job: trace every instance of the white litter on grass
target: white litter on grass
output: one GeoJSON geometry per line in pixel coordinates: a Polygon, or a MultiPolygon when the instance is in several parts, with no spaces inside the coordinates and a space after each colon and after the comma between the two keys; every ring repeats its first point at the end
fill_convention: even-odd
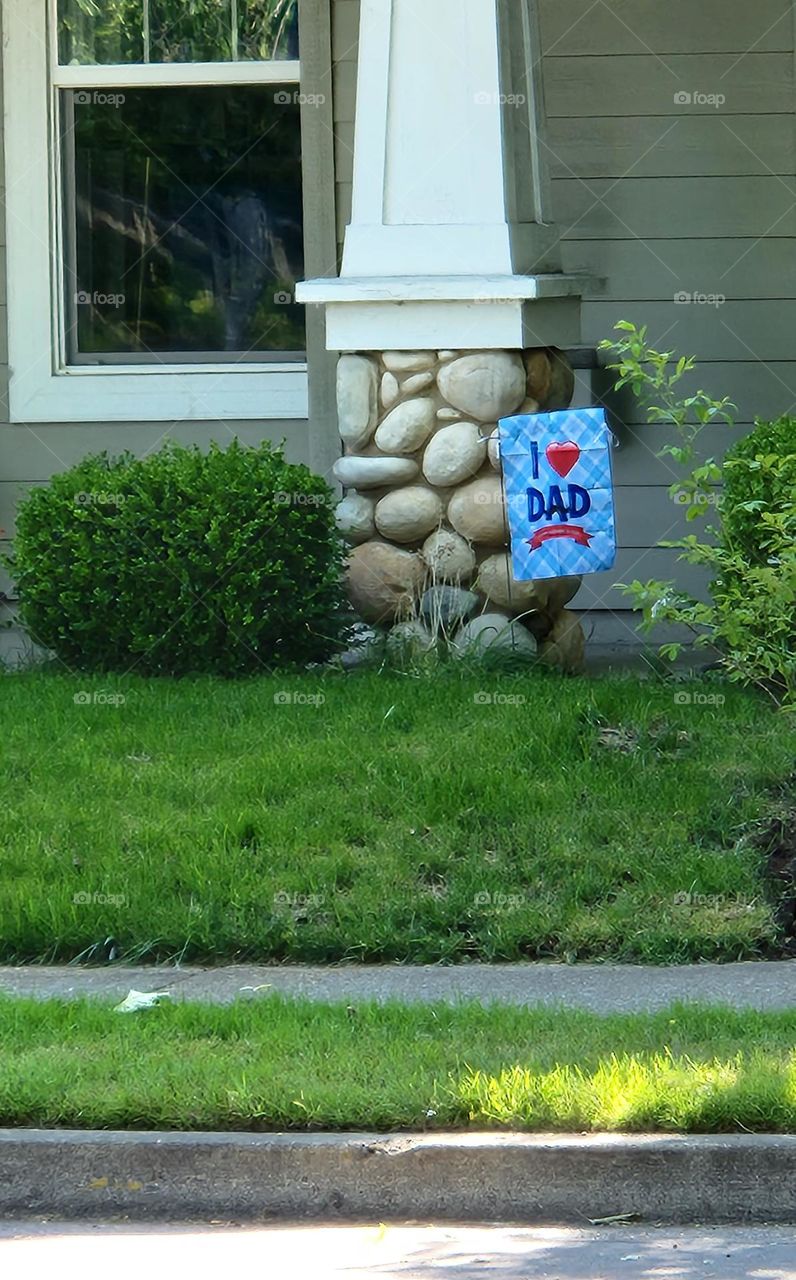
{"type": "Polygon", "coordinates": [[[165,992],[142,992],[131,989],[123,1000],[112,1011],[123,1013],[133,1012],[156,1006],[162,998],[171,998],[171,993],[165,992]]]}

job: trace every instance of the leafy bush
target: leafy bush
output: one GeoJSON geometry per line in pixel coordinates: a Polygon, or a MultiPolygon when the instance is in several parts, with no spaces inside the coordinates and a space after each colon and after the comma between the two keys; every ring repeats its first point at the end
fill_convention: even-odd
{"type": "Polygon", "coordinates": [[[766,526],[761,514],[783,510],[796,494],[796,419],[785,417],[772,422],[758,421],[754,429],[727,452],[724,470],[724,497],[722,521],[726,543],[756,563],[766,563],[769,556],[766,542],[766,526]]]}
{"type": "Polygon", "coordinates": [[[341,595],[341,545],[334,524],[332,494],[325,482],[303,466],[289,464],[267,443],[253,450],[234,442],[225,450],[213,445],[208,453],[171,445],[145,458],[92,456],[30,493],[19,508],[12,569],[20,595],[22,620],[36,640],[68,664],[81,669],[179,674],[199,672],[236,676],[266,667],[323,659],[331,649],[341,595]]]}
{"type": "MultiPolygon", "coordinates": [[[[693,534],[660,545],[679,549],[683,560],[708,568],[713,576],[710,602],[699,601],[680,593],[672,582],[649,581],[620,584],[643,611],[643,626],[648,630],[664,620],[691,628],[696,645],[711,647],[730,678],[762,688],[779,705],[796,706],[796,436],[793,419],[758,424],[753,432],[728,453],[724,463],[697,460],[697,443],[700,429],[714,421],[730,422],[733,406],[727,399],[715,400],[701,390],[688,397],[680,396],[677,384],[695,365],[694,359],[652,349],[646,341],[646,329],[620,321],[618,340],[601,342],[601,349],[615,354],[616,361],[608,367],[618,372],[617,386],[630,385],[646,406],[649,422],[672,424],[680,441],[659,451],[689,469],[683,480],[673,483],[671,492],[687,502],[686,517],[690,521],[704,517],[711,506],[717,483],[724,484],[720,527],[707,526],[701,538],[693,534]]],[[[662,655],[674,658],[683,646],[675,642],[661,647],[662,655]]]]}

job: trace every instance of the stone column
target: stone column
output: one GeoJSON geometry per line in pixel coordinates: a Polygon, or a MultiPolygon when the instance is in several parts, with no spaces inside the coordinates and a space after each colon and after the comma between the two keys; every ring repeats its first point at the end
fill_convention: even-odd
{"type": "Polygon", "coordinates": [[[353,546],[349,574],[351,601],[365,620],[391,626],[421,618],[463,645],[501,623],[513,646],[535,651],[537,639],[553,650],[562,609],[578,582],[522,584],[511,580],[495,430],[500,416],[568,406],[572,395],[572,374],[559,349],[579,341],[579,281],[560,272],[555,229],[546,222],[545,186],[537,135],[542,126],[534,71],[538,53],[529,0],[362,0],[352,210],[339,278],[308,281],[298,287],[299,300],[326,307],[327,346],[342,353],[338,369],[338,428],[346,450],[334,473],[346,491],[337,519],[353,546]]]}

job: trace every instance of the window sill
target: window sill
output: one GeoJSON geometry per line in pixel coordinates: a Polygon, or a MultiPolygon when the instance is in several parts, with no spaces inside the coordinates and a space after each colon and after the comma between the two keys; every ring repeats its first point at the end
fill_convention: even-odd
{"type": "Polygon", "coordinates": [[[131,370],[105,367],[75,370],[42,378],[34,372],[10,377],[10,422],[15,423],[41,423],[236,420],[301,419],[308,417],[308,377],[306,364],[298,363],[245,372],[219,366],[186,372],[174,365],[167,372],[138,368],[131,370]]]}

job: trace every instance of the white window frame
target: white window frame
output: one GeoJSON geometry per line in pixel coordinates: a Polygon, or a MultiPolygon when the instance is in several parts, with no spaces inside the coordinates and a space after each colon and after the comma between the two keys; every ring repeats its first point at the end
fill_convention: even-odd
{"type": "Polygon", "coordinates": [[[109,88],[286,83],[300,85],[300,61],[79,66],[56,66],[56,0],[3,0],[3,60],[6,179],[10,421],[15,422],[100,422],[298,419],[308,417],[307,361],[222,363],[92,366],[67,365],[65,358],[61,261],[61,187],[59,145],[54,126],[54,97],[63,89],[103,90],[109,88]]]}

